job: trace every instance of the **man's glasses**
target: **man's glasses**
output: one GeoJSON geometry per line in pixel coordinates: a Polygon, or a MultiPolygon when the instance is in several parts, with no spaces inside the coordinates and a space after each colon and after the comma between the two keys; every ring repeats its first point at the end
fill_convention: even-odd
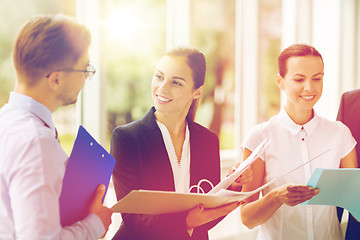
{"type": "MultiPolygon", "coordinates": [[[[90,80],[96,72],[95,68],[91,65],[89,64],[86,68],[86,70],[69,69],[59,69],[54,71],[54,72],[58,71],[67,72],[82,72],[84,74],[85,80],[90,80]]],[[[48,78],[49,77],[51,73],[49,73],[46,77],[48,78]]]]}

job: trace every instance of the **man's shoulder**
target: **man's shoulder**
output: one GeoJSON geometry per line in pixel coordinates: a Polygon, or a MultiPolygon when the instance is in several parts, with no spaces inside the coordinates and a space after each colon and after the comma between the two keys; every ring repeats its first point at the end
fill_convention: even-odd
{"type": "Polygon", "coordinates": [[[356,90],[349,91],[344,93],[344,98],[352,100],[352,99],[356,100],[360,99],[360,89],[354,89],[356,90]]]}
{"type": "Polygon", "coordinates": [[[356,119],[360,117],[360,113],[358,110],[360,106],[360,89],[356,89],[356,90],[349,91],[344,93],[342,97],[341,102],[340,110],[343,114],[342,119],[343,122],[354,121],[352,120],[356,115],[356,119]]]}
{"type": "Polygon", "coordinates": [[[47,137],[51,138],[51,130],[47,127],[45,125],[41,120],[29,112],[24,110],[20,108],[12,108],[4,106],[0,111],[0,138],[7,138],[18,139],[19,142],[24,142],[32,140],[30,139],[47,138],[47,137]]]}

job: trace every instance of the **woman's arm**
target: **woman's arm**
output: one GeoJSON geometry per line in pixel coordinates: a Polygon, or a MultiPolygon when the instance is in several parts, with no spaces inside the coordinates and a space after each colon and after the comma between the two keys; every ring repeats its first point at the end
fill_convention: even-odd
{"type": "Polygon", "coordinates": [[[357,157],[355,148],[353,148],[351,152],[343,158],[341,160],[340,164],[340,168],[357,168],[358,166],[357,161],[357,157]]]}
{"type": "Polygon", "coordinates": [[[192,229],[213,221],[221,217],[224,217],[235,209],[240,205],[240,202],[235,202],[233,203],[228,204],[215,208],[204,209],[203,205],[199,205],[188,212],[186,218],[186,223],[187,229],[192,229]]]}
{"type": "MultiPolygon", "coordinates": [[[[275,197],[270,193],[263,198],[259,200],[259,193],[256,193],[245,200],[245,204],[241,208],[241,216],[243,224],[249,228],[253,228],[261,224],[270,218],[275,211],[282,205],[279,201],[276,201],[275,197]]],[[[259,158],[251,165],[253,175],[252,177],[252,181],[244,186],[243,189],[244,192],[251,191],[258,188],[263,184],[265,175],[265,165],[264,161],[259,158]]],[[[243,157],[244,161],[252,152],[245,148],[244,150],[243,157]]]]}
{"type": "MultiPolygon", "coordinates": [[[[284,203],[288,205],[293,206],[308,200],[318,193],[318,190],[308,186],[298,185],[285,185],[271,191],[263,197],[259,199],[259,193],[255,194],[247,199],[241,209],[241,216],[243,224],[251,229],[267,221],[284,203]]],[[[251,182],[243,187],[244,192],[253,190],[261,186],[263,183],[265,175],[265,163],[259,157],[252,165],[253,176],[251,182]]],[[[251,153],[251,150],[245,149],[243,155],[245,160],[251,153]]]]}

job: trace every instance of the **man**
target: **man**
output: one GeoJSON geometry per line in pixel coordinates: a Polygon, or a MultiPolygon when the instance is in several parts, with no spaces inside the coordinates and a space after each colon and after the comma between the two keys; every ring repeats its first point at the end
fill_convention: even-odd
{"type": "Polygon", "coordinates": [[[54,16],[50,15],[38,16],[29,20],[21,30],[18,35],[13,48],[13,60],[16,72],[16,81],[15,90],[10,93],[9,102],[0,109],[0,239],[97,239],[105,234],[111,222],[111,210],[103,206],[101,200],[105,191],[104,185],[100,185],[95,194],[95,198],[88,201],[92,201],[88,217],[70,226],[62,227],[60,223],[59,206],[59,201],[66,164],[68,157],[61,147],[57,138],[57,132],[52,121],[52,114],[58,107],[75,103],[78,95],[86,80],[96,72],[89,63],[88,50],[90,43],[90,32],[86,27],[76,22],[73,18],[60,14],[54,16]]]}
{"type": "MultiPolygon", "coordinates": [[[[347,125],[351,131],[353,136],[358,143],[356,146],[356,150],[357,156],[358,166],[360,166],[360,110],[359,112],[360,104],[360,89],[359,89],[344,93],[342,96],[340,105],[337,117],[337,119],[347,125]]],[[[360,224],[350,213],[349,215],[348,224],[346,232],[346,239],[360,239],[360,224]]],[[[342,208],[338,208],[338,215],[340,222],[343,210],[342,208]]]]}

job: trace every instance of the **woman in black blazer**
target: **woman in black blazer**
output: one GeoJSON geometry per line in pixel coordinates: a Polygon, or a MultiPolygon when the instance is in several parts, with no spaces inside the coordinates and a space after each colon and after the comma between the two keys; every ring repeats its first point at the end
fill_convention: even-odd
{"type": "MultiPolygon", "coordinates": [[[[195,185],[202,179],[207,179],[215,185],[220,181],[220,171],[219,140],[215,133],[194,122],[195,115],[204,84],[206,65],[204,55],[195,49],[183,48],[176,48],[162,57],[158,64],[151,86],[154,105],[142,119],[123,126],[119,126],[113,131],[111,139],[111,153],[116,160],[113,179],[118,201],[132,190],[137,189],[185,192],[190,186],[195,185]]],[[[113,239],[141,239],[162,240],[208,239],[208,231],[226,215],[237,207],[239,202],[213,209],[204,209],[201,205],[189,211],[179,213],[155,215],[133,214],[122,214],[123,221],[117,233],[113,239]]],[[[248,175],[238,179],[234,186],[238,187],[249,180],[248,175]]],[[[203,184],[205,192],[209,191],[210,187],[203,184]]]]}

